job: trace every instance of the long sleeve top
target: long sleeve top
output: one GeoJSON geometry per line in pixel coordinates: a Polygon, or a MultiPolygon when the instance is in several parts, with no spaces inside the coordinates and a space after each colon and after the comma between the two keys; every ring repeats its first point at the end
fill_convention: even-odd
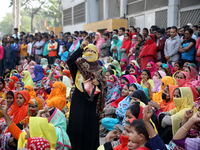
{"type": "Polygon", "coordinates": [[[63,53],[62,54],[62,50],[59,54],[59,55],[61,58],[61,60],[66,61],[67,61],[67,60],[69,53],[70,52],[66,51],[63,53]]]}
{"type": "Polygon", "coordinates": [[[4,58],[5,60],[8,59],[11,61],[13,61],[13,60],[15,56],[14,51],[11,47],[9,48],[6,46],[4,50],[4,58]]]}
{"type": "Polygon", "coordinates": [[[101,52],[100,53],[101,58],[102,57],[109,56],[110,49],[111,45],[111,41],[109,40],[105,41],[100,47],[101,52]]]}
{"type": "Polygon", "coordinates": [[[0,59],[2,60],[4,56],[4,50],[3,46],[0,45],[0,59]]]}
{"type": "Polygon", "coordinates": [[[51,57],[57,56],[57,51],[58,43],[56,42],[52,43],[48,43],[48,49],[50,58],[51,57]],[[55,50],[52,50],[53,49],[55,50]]]}

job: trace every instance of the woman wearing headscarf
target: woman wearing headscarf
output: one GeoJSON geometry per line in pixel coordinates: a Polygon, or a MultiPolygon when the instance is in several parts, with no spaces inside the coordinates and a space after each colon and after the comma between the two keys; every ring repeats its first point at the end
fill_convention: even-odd
{"type": "Polygon", "coordinates": [[[14,73],[13,76],[16,76],[19,80],[19,82],[21,82],[21,78],[20,74],[16,73],[14,73]]]}
{"type": "Polygon", "coordinates": [[[121,73],[121,68],[117,60],[113,60],[112,63],[115,67],[116,69],[116,73],[118,76],[119,78],[121,76],[122,72],[121,73]]]}
{"type": "Polygon", "coordinates": [[[127,84],[137,83],[137,81],[135,77],[131,75],[123,75],[121,78],[120,85],[122,90],[123,88],[123,86],[127,84]]]}
{"type": "Polygon", "coordinates": [[[166,76],[166,73],[162,71],[156,71],[154,74],[153,78],[154,84],[154,88],[153,86],[152,92],[159,92],[161,89],[162,80],[161,82],[162,78],[166,76]]]}
{"type": "Polygon", "coordinates": [[[44,78],[44,73],[42,72],[44,72],[43,68],[39,65],[35,65],[35,69],[34,72],[35,78],[33,78],[33,82],[37,82],[41,80],[42,80],[43,76],[44,78]]]}
{"type": "Polygon", "coordinates": [[[13,69],[12,71],[11,69],[10,76],[10,77],[13,76],[14,73],[18,73],[19,72],[15,69],[13,69]]]}
{"type": "Polygon", "coordinates": [[[8,88],[4,79],[0,77],[0,98],[3,98],[5,100],[6,99],[6,95],[9,90],[9,88],[8,88]]]}
{"type": "Polygon", "coordinates": [[[34,85],[34,84],[29,71],[23,71],[22,74],[22,81],[25,85],[29,85],[33,87],[34,85]]]}
{"type": "Polygon", "coordinates": [[[34,68],[36,67],[32,66],[31,66],[29,70],[28,70],[32,79],[35,78],[34,72],[34,68]]]}
{"type": "Polygon", "coordinates": [[[125,71],[128,64],[127,60],[123,58],[120,60],[120,64],[121,70],[123,73],[125,71]]]}
{"type": "Polygon", "coordinates": [[[153,93],[153,95],[152,100],[157,103],[159,104],[162,100],[162,94],[164,90],[167,85],[175,85],[175,82],[173,78],[168,76],[166,76],[161,79],[162,83],[161,86],[161,90],[157,93],[153,93]]]}
{"type": "MultiPolygon", "coordinates": [[[[184,117],[186,111],[191,109],[194,105],[192,92],[189,87],[181,87],[174,90],[174,96],[173,100],[175,105],[175,108],[170,111],[166,112],[163,112],[159,114],[158,119],[161,124],[161,128],[162,127],[159,131],[159,132],[165,144],[169,143],[172,138],[173,135],[178,131],[179,127],[180,124],[184,117]]],[[[196,111],[197,110],[193,111],[196,112],[196,111]]]]}
{"type": "Polygon", "coordinates": [[[46,101],[48,107],[55,107],[59,109],[60,110],[62,110],[66,104],[66,86],[61,82],[55,82],[53,85],[53,89],[52,87],[51,92],[47,100],[46,101]]]}
{"type": "Polygon", "coordinates": [[[17,67],[16,65],[16,69],[20,75],[21,75],[21,74],[23,70],[23,66],[22,65],[18,65],[17,67]]]}
{"type": "Polygon", "coordinates": [[[120,39],[119,39],[117,35],[113,35],[113,40],[110,50],[112,53],[112,58],[118,60],[118,62],[121,58],[121,54],[120,49],[122,45],[122,43],[120,39]]]}
{"type": "Polygon", "coordinates": [[[9,79],[9,83],[8,81],[9,85],[9,89],[11,90],[15,90],[15,83],[19,82],[19,79],[15,76],[11,76],[9,79]]]}
{"type": "Polygon", "coordinates": [[[156,63],[157,61],[157,46],[155,42],[155,38],[153,34],[151,34],[147,36],[147,38],[146,42],[141,51],[139,56],[140,60],[141,68],[142,70],[146,68],[148,62],[152,62],[156,63]]]}
{"type": "Polygon", "coordinates": [[[188,73],[190,77],[190,81],[193,82],[191,81],[196,81],[197,77],[197,73],[195,69],[192,67],[188,65],[185,69],[185,73],[186,71],[188,73]]]}
{"type": "Polygon", "coordinates": [[[99,54],[100,52],[100,46],[103,44],[104,40],[102,38],[100,33],[98,32],[96,32],[94,42],[93,43],[96,47],[98,51],[99,54]]]}
{"type": "Polygon", "coordinates": [[[103,70],[101,66],[99,66],[97,62],[98,58],[98,51],[96,47],[92,44],[88,44],[88,41],[83,41],[79,49],[69,58],[68,63],[69,68],[74,81],[76,86],[74,93],[73,92],[71,107],[69,121],[70,119],[69,126],[69,135],[72,145],[73,149],[84,149],[90,150],[97,149],[99,144],[99,119],[104,109],[107,90],[107,84],[105,76],[103,74],[103,70]],[[95,95],[92,101],[83,90],[81,83],[87,80],[96,87],[96,86],[100,89],[99,94],[95,95]],[[81,101],[77,101],[78,98],[81,101]]]}
{"type": "Polygon", "coordinates": [[[71,80],[66,76],[62,76],[62,82],[65,84],[66,88],[66,98],[67,96],[68,92],[67,94],[67,89],[72,87],[71,80]]]}
{"type": "Polygon", "coordinates": [[[137,42],[134,49],[133,48],[133,52],[135,52],[135,54],[134,61],[135,59],[140,66],[140,62],[139,55],[145,43],[145,41],[144,41],[142,36],[140,33],[137,37],[137,42]]]}
{"type": "Polygon", "coordinates": [[[131,46],[131,42],[129,36],[129,35],[127,32],[124,36],[123,44],[122,45],[120,49],[121,54],[122,52],[121,56],[121,60],[123,58],[127,60],[127,62],[129,62],[128,58],[129,50],[131,46]]]}
{"type": "Polygon", "coordinates": [[[73,43],[69,49],[69,52],[72,53],[76,51],[80,46],[80,41],[76,38],[78,37],[74,37],[73,39],[73,43]]]}
{"type": "MultiPolygon", "coordinates": [[[[138,66],[134,65],[131,64],[130,66],[130,70],[129,71],[130,75],[134,75],[137,79],[138,82],[138,78],[141,74],[141,70],[138,66]]],[[[140,82],[139,81],[139,83],[140,83],[140,82]]]]}
{"type": "Polygon", "coordinates": [[[131,42],[132,40],[131,44],[131,48],[130,46],[128,57],[129,57],[129,65],[133,59],[134,61],[134,58],[135,54],[133,50],[134,50],[135,47],[137,42],[136,37],[137,39],[137,35],[133,35],[132,38],[131,42]]]}
{"type": "Polygon", "coordinates": [[[108,105],[117,99],[121,97],[121,87],[119,82],[117,76],[113,75],[110,75],[108,80],[107,81],[107,87],[108,85],[107,90],[108,90],[107,93],[105,105],[106,106],[108,105]]]}
{"type": "Polygon", "coordinates": [[[44,105],[42,100],[40,98],[36,97],[35,98],[31,98],[28,102],[28,116],[27,116],[19,123],[21,124],[25,127],[24,128],[29,124],[29,118],[37,115],[38,111],[43,109],[44,105]]]}
{"type": "Polygon", "coordinates": [[[42,67],[42,68],[46,70],[48,65],[48,61],[47,58],[42,58],[40,63],[42,67]]]}
{"type": "Polygon", "coordinates": [[[36,96],[35,90],[34,90],[32,86],[29,85],[25,85],[24,88],[24,90],[28,92],[31,98],[35,98],[36,96]]]}
{"type": "Polygon", "coordinates": [[[188,73],[187,72],[183,72],[183,71],[179,73],[178,76],[177,83],[178,87],[190,87],[191,90],[193,94],[194,101],[196,101],[199,95],[199,94],[196,89],[192,84],[190,80],[190,77],[188,73]]]}
{"type": "Polygon", "coordinates": [[[13,119],[12,119],[15,124],[17,124],[21,122],[28,114],[28,102],[31,98],[28,92],[26,91],[21,91],[19,92],[18,92],[16,101],[14,101],[13,114],[13,119]]]}
{"type": "Polygon", "coordinates": [[[147,64],[146,70],[147,69],[150,71],[151,75],[152,78],[157,70],[157,68],[155,64],[156,63],[150,62],[147,64]]]}
{"type": "Polygon", "coordinates": [[[31,61],[28,65],[27,70],[29,71],[31,66],[33,66],[37,65],[35,61],[31,61]]]}

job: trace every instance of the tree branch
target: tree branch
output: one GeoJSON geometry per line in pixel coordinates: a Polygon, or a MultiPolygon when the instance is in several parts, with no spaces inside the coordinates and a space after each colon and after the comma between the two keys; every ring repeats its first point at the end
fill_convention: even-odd
{"type": "Polygon", "coordinates": [[[45,2],[47,0],[44,0],[40,5],[33,13],[33,15],[37,13],[41,8],[41,7],[45,2]]]}

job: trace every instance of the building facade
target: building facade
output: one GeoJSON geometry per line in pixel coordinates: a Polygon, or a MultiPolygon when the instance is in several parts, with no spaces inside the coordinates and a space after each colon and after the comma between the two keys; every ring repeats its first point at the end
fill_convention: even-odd
{"type": "Polygon", "coordinates": [[[132,25],[135,27],[145,28],[144,27],[150,28],[151,25],[156,25],[162,28],[175,25],[176,26],[182,26],[188,23],[195,25],[197,25],[200,20],[200,0],[62,0],[63,18],[63,32],[79,30],[78,31],[84,30],[89,31],[98,31],[118,29],[122,23],[126,29],[127,27],[132,25]],[[120,18],[122,20],[115,21],[120,18]]]}

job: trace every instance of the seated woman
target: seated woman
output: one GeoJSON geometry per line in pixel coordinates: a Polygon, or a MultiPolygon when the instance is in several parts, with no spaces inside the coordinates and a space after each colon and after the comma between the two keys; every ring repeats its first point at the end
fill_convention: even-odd
{"type": "Polygon", "coordinates": [[[157,114],[157,116],[160,112],[165,111],[163,112],[169,111],[175,108],[174,101],[173,102],[174,91],[177,87],[178,86],[171,85],[167,85],[164,90],[162,94],[162,102],[161,100],[160,104],[155,103],[157,102],[151,101],[151,105],[154,107],[157,114]]]}
{"type": "Polygon", "coordinates": [[[186,72],[189,74],[190,78],[190,80],[191,82],[197,80],[197,74],[196,70],[192,67],[191,66],[187,66],[185,69],[185,73],[186,72]]]}
{"type": "Polygon", "coordinates": [[[116,73],[114,69],[110,70],[112,69],[107,69],[105,73],[105,77],[107,81],[108,80],[110,75],[116,75],[116,73]]]}
{"type": "Polygon", "coordinates": [[[113,64],[114,66],[116,69],[115,68],[116,72],[117,77],[120,77],[122,75],[121,68],[118,61],[117,60],[113,60],[112,62],[112,66],[113,64]]]}
{"type": "Polygon", "coordinates": [[[26,91],[21,91],[17,93],[17,97],[16,101],[14,101],[13,113],[13,117],[12,121],[16,124],[20,123],[27,115],[28,117],[28,102],[31,98],[28,92],[26,91]]]}
{"type": "Polygon", "coordinates": [[[130,64],[129,67],[130,65],[129,73],[130,75],[134,75],[137,79],[137,82],[140,83],[141,81],[141,70],[138,66],[130,64]]]}
{"type": "Polygon", "coordinates": [[[11,76],[9,79],[9,89],[11,90],[15,90],[15,84],[20,81],[19,80],[16,76],[11,76]]]}
{"type": "Polygon", "coordinates": [[[0,98],[3,98],[5,101],[6,97],[6,94],[9,90],[9,88],[8,88],[4,79],[0,77],[0,98]]]}
{"type": "Polygon", "coordinates": [[[60,150],[64,149],[66,150],[71,149],[71,143],[70,143],[68,135],[66,133],[66,128],[67,126],[65,118],[61,111],[54,107],[50,108],[46,107],[38,112],[37,117],[30,117],[29,120],[29,133],[27,130],[27,133],[22,131],[17,127],[15,123],[12,122],[7,113],[7,108],[5,105],[0,107],[5,117],[6,122],[9,130],[15,139],[18,140],[18,148],[20,148],[24,147],[27,142],[26,138],[25,140],[25,135],[27,138],[38,137],[42,137],[49,141],[51,149],[56,149],[60,150]]]}
{"type": "Polygon", "coordinates": [[[35,78],[34,71],[35,67],[33,66],[31,66],[29,70],[28,70],[32,79],[35,78]]]}
{"type": "Polygon", "coordinates": [[[34,90],[32,86],[29,85],[25,85],[24,88],[24,90],[28,92],[31,98],[35,98],[36,96],[35,90],[34,90]]]}
{"type": "Polygon", "coordinates": [[[123,58],[120,60],[121,73],[122,71],[123,73],[126,69],[127,64],[128,66],[127,61],[127,60],[123,58]]]}
{"type": "Polygon", "coordinates": [[[62,110],[66,104],[66,86],[61,82],[55,82],[53,85],[52,90],[51,88],[51,92],[47,100],[46,101],[48,107],[55,107],[59,109],[60,110],[62,110]]]}
{"type": "Polygon", "coordinates": [[[170,69],[168,68],[170,67],[163,67],[161,70],[165,72],[167,76],[172,76],[172,73],[170,69]]]}
{"type": "Polygon", "coordinates": [[[192,149],[193,150],[199,150],[200,148],[200,144],[199,131],[200,113],[200,112],[198,112],[195,114],[193,113],[193,109],[192,109],[185,112],[185,116],[184,119],[187,118],[187,120],[185,124],[179,129],[173,137],[173,142],[180,147],[185,149],[186,150],[192,149]],[[196,135],[192,137],[189,137],[190,133],[196,135]],[[194,133],[194,131],[196,131],[195,134],[194,133]],[[188,118],[192,117],[191,118],[191,119],[188,118]],[[191,130],[192,128],[193,130],[193,131],[191,130]]]}
{"type": "Polygon", "coordinates": [[[107,81],[107,94],[105,104],[106,107],[108,105],[117,99],[121,97],[121,87],[117,77],[114,75],[110,75],[108,80],[107,81]]]}
{"type": "Polygon", "coordinates": [[[152,96],[152,100],[155,102],[159,104],[162,100],[162,94],[164,90],[167,85],[175,85],[174,79],[172,77],[166,76],[162,78],[161,81],[162,82],[161,86],[161,90],[157,93],[153,93],[152,96]]]}
{"type": "Polygon", "coordinates": [[[173,72],[173,74],[178,71],[181,71],[182,69],[182,63],[179,61],[178,61],[174,63],[173,68],[172,74],[173,72]]]}
{"type": "Polygon", "coordinates": [[[16,69],[20,75],[21,75],[21,74],[23,70],[23,66],[22,65],[18,65],[17,67],[16,65],[16,69]]]}
{"type": "Polygon", "coordinates": [[[147,69],[150,71],[152,78],[157,70],[156,65],[156,64],[152,62],[151,62],[147,63],[147,65],[146,69],[147,69]]]}
{"type": "Polygon", "coordinates": [[[161,79],[166,76],[166,73],[162,71],[156,71],[154,74],[153,78],[154,84],[154,86],[152,90],[153,93],[159,92],[161,89],[161,83],[162,83],[161,79]]]}
{"type": "Polygon", "coordinates": [[[199,94],[196,89],[192,84],[190,80],[190,77],[188,73],[187,72],[183,72],[183,71],[179,73],[178,76],[177,83],[178,87],[190,87],[191,90],[193,94],[194,101],[196,101],[199,95],[199,94]]]}
{"type": "Polygon", "coordinates": [[[44,75],[43,71],[44,72],[43,68],[39,65],[35,65],[34,73],[35,77],[35,78],[32,79],[36,86],[40,81],[41,81],[44,76],[44,75]]]}
{"type": "Polygon", "coordinates": [[[122,87],[126,84],[137,83],[137,81],[135,77],[131,75],[124,75],[121,77],[121,80],[120,84],[122,89],[124,88],[122,87]]]}
{"type": "Polygon", "coordinates": [[[168,112],[163,112],[158,115],[158,119],[161,124],[160,128],[159,129],[159,134],[165,143],[168,144],[171,140],[173,135],[177,132],[179,128],[179,124],[180,124],[184,117],[185,112],[190,109],[194,106],[193,100],[193,96],[192,92],[189,87],[181,87],[174,90],[174,96],[173,100],[175,105],[175,108],[168,112]]]}
{"type": "Polygon", "coordinates": [[[37,115],[38,111],[43,109],[44,105],[42,100],[40,98],[36,97],[35,98],[31,98],[28,102],[28,116],[27,116],[19,123],[22,124],[24,128],[28,126],[27,125],[29,124],[29,118],[37,115]]]}
{"type": "Polygon", "coordinates": [[[174,76],[172,76],[175,82],[175,85],[177,85],[178,74],[182,71],[177,71],[172,75],[174,76]]]}
{"type": "Polygon", "coordinates": [[[34,85],[32,78],[29,71],[23,71],[21,76],[22,78],[22,83],[23,81],[25,85],[29,85],[33,87],[34,85]]]}

